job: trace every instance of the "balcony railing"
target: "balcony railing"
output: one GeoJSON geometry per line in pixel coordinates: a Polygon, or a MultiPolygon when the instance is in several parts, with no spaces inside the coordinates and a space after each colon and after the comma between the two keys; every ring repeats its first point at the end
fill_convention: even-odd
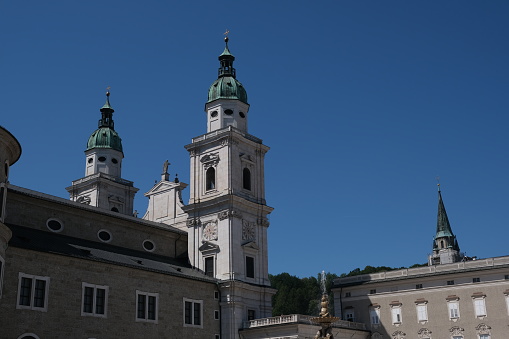
{"type": "MultiPolygon", "coordinates": [[[[251,328],[268,326],[275,325],[295,323],[315,325],[319,325],[312,323],[310,319],[313,318],[312,316],[296,314],[291,315],[285,315],[273,317],[250,320],[251,321],[244,322],[244,328],[251,328]]],[[[365,324],[346,321],[343,320],[339,320],[332,324],[333,327],[345,328],[361,330],[366,330],[365,324]]]]}

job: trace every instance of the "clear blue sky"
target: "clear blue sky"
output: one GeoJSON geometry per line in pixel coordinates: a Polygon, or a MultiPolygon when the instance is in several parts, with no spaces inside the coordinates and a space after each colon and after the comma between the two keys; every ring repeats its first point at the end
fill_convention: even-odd
{"type": "Polygon", "coordinates": [[[111,86],[111,103],[115,110],[114,119],[124,147],[123,176],[140,188],[134,207],[143,215],[148,203],[143,195],[159,179],[162,163],[168,158],[172,175],[177,172],[182,181],[189,183],[189,157],[183,146],[206,131],[204,107],[208,88],[217,77],[218,57],[224,47],[222,32],[230,30],[230,49],[236,57],[237,76],[247,89],[251,106],[249,132],[272,148],[266,158],[266,199],[274,209],[269,230],[269,272],[274,274],[285,272],[303,277],[325,270],[339,274],[366,265],[404,266],[426,262],[435,230],[437,208],[436,175],[441,177],[442,191],[449,218],[462,250],[471,256],[486,257],[508,255],[509,221],[508,99],[509,95],[509,2],[505,1],[166,1],[53,1],[2,1],[0,5],[0,124],[10,130],[24,147],[21,159],[11,170],[11,183],[67,199],[66,186],[84,175],[84,149],[89,135],[96,129],[106,86],[111,86]]]}

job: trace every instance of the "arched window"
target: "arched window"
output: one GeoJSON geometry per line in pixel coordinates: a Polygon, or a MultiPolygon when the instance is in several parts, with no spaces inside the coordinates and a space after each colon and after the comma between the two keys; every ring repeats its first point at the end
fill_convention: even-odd
{"type": "Polygon", "coordinates": [[[206,174],[206,190],[210,190],[215,189],[216,184],[215,183],[215,169],[212,167],[211,167],[207,169],[206,174]]]}
{"type": "Polygon", "coordinates": [[[112,206],[111,211],[115,212],[119,212],[119,209],[117,207],[113,207],[112,206]]]}
{"type": "Polygon", "coordinates": [[[243,173],[243,188],[247,190],[251,190],[251,174],[249,169],[248,168],[244,168],[243,173]]]}
{"type": "Polygon", "coordinates": [[[444,248],[444,242],[442,239],[440,243],[441,243],[441,248],[444,248]]]}

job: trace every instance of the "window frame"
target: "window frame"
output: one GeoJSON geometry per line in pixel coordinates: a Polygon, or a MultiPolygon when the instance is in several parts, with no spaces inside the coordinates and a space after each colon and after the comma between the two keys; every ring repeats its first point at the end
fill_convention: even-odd
{"type": "Polygon", "coordinates": [[[344,313],[345,315],[344,317],[345,321],[354,322],[355,322],[355,309],[353,308],[347,308],[349,309],[345,309],[344,313]]]}
{"type": "Polygon", "coordinates": [[[447,301],[447,303],[449,319],[454,321],[460,318],[459,299],[453,299],[455,300],[451,300],[447,301]],[[453,310],[455,310],[456,314],[456,316],[453,316],[453,310]],[[453,308],[454,304],[457,307],[453,308]]]}
{"type": "Polygon", "coordinates": [[[186,298],[183,298],[183,325],[184,327],[188,327],[203,328],[203,300],[199,300],[186,298]],[[191,308],[190,315],[191,322],[186,322],[186,303],[190,303],[191,304],[191,308]],[[199,313],[200,312],[199,324],[195,324],[196,311],[195,308],[198,303],[200,307],[199,313]]]}
{"type": "Polygon", "coordinates": [[[429,319],[427,309],[427,302],[416,302],[416,307],[417,321],[422,324],[428,322],[429,319]]]}
{"type": "Polygon", "coordinates": [[[206,275],[210,277],[215,277],[215,270],[216,272],[215,265],[215,261],[216,263],[215,256],[213,255],[209,256],[205,256],[203,259],[204,266],[202,267],[204,268],[203,271],[205,274],[206,275]],[[210,265],[212,267],[207,267],[210,265]]]}
{"type": "Polygon", "coordinates": [[[135,321],[138,322],[158,323],[158,317],[159,297],[159,293],[155,293],[136,290],[136,294],[135,305],[136,303],[135,321]],[[139,314],[140,311],[139,306],[139,299],[140,295],[145,297],[144,304],[144,317],[140,319],[139,314]],[[154,319],[149,319],[149,298],[154,298],[154,315],[155,315],[154,319]]]}
{"type": "Polygon", "coordinates": [[[217,182],[216,170],[214,166],[211,166],[205,169],[205,192],[208,192],[217,190],[217,186],[216,182],[217,182]]]}
{"type": "Polygon", "coordinates": [[[80,305],[81,307],[81,316],[90,316],[103,318],[107,318],[108,306],[108,302],[109,286],[103,285],[99,285],[82,282],[82,300],[80,305]],[[86,288],[93,288],[92,305],[92,312],[84,312],[85,300],[85,294],[86,288]],[[97,313],[97,292],[98,288],[104,290],[104,313],[97,313]]]}
{"type": "Polygon", "coordinates": [[[252,191],[252,180],[251,171],[248,167],[244,167],[242,173],[242,185],[243,189],[248,191],[252,191]]]}
{"type": "Polygon", "coordinates": [[[402,313],[401,304],[397,305],[391,305],[391,314],[392,324],[397,325],[401,324],[402,322],[402,313]]]}
{"type": "Polygon", "coordinates": [[[485,295],[482,295],[478,296],[472,296],[473,301],[474,313],[476,318],[483,318],[487,317],[487,311],[485,299],[485,295]],[[484,314],[480,314],[479,312],[482,308],[484,314]]]}
{"type": "Polygon", "coordinates": [[[370,321],[371,325],[380,325],[381,321],[380,320],[380,307],[378,306],[371,306],[369,310],[370,321]]]}
{"type": "Polygon", "coordinates": [[[16,305],[16,309],[26,309],[47,312],[48,306],[48,299],[49,289],[50,277],[44,276],[40,276],[27,274],[19,271],[18,280],[18,287],[16,305]],[[21,290],[22,284],[23,279],[30,279],[31,281],[29,300],[30,305],[20,305],[21,290]],[[36,284],[37,280],[45,282],[44,290],[43,303],[43,307],[34,306],[36,284]]]}

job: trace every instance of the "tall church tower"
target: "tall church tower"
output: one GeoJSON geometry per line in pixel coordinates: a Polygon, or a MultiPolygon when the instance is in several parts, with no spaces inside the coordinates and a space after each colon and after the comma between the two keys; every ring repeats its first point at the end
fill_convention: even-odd
{"type": "Polygon", "coordinates": [[[188,215],[189,257],[192,265],[202,270],[207,274],[220,280],[223,334],[228,338],[238,338],[238,330],[244,321],[256,318],[271,316],[271,297],[275,292],[270,286],[268,275],[268,258],[267,229],[269,225],[267,216],[274,209],[266,205],[264,183],[264,157],[269,148],[263,144],[261,139],[247,133],[249,107],[246,90],[236,78],[236,72],[233,66],[234,56],[230,53],[226,36],[226,46],[219,58],[220,64],[217,80],[210,86],[205,107],[207,126],[207,133],[192,139],[192,143],[184,147],[190,152],[190,201],[183,209],[188,215]]]}
{"type": "Polygon", "coordinates": [[[433,251],[428,260],[428,265],[432,265],[452,263],[460,261],[463,259],[456,237],[453,233],[450,225],[440,191],[440,184],[438,184],[438,204],[437,227],[436,234],[433,241],[433,251]]]}
{"type": "Polygon", "coordinates": [[[89,138],[85,152],[85,177],[72,182],[72,186],[66,188],[70,195],[71,200],[128,215],[133,215],[133,206],[134,196],[138,189],[134,187],[132,182],[121,178],[121,170],[122,160],[124,157],[121,140],[114,128],[114,123],[112,115],[114,111],[110,104],[109,100],[110,92],[106,91],[106,102],[101,109],[101,118],[98,123],[98,129],[93,132],[89,138]]]}

